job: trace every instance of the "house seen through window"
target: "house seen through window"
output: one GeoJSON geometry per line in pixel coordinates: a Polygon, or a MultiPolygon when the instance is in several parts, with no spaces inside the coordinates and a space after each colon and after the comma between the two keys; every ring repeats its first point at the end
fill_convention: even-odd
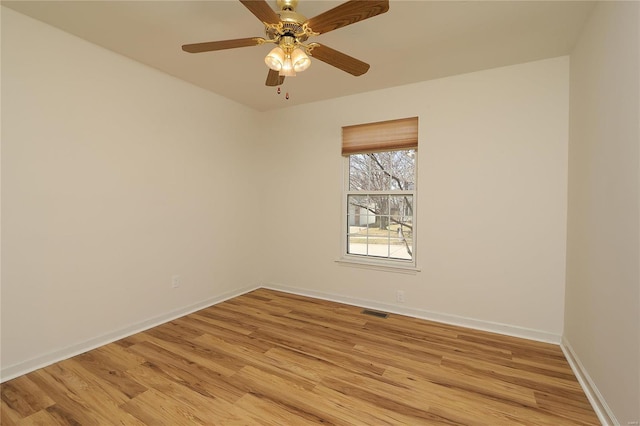
{"type": "Polygon", "coordinates": [[[410,263],[415,265],[415,218],[417,143],[417,118],[413,118],[347,127],[343,128],[343,153],[346,163],[344,211],[345,236],[343,257],[349,259],[395,263],[410,263]]]}

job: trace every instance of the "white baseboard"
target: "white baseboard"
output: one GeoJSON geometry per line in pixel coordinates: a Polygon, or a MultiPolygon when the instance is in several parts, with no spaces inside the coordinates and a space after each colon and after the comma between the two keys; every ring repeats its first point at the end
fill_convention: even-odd
{"type": "Polygon", "coordinates": [[[548,343],[557,344],[561,344],[561,336],[552,333],[510,325],[480,320],[436,312],[415,308],[401,307],[396,305],[386,304],[365,299],[355,298],[345,296],[274,284],[266,284],[261,287],[279,291],[327,300],[366,308],[379,310],[402,315],[480,330],[486,331],[548,343]]]}
{"type": "Polygon", "coordinates": [[[218,296],[207,299],[198,303],[181,308],[108,333],[64,348],[56,350],[34,358],[3,368],[0,372],[0,383],[80,354],[137,333],[197,311],[254,290],[260,286],[252,286],[224,293],[218,296]]]}
{"type": "Polygon", "coordinates": [[[564,354],[579,382],[600,421],[604,425],[609,426],[620,425],[607,403],[573,349],[566,336],[563,336],[561,346],[564,354]]]}

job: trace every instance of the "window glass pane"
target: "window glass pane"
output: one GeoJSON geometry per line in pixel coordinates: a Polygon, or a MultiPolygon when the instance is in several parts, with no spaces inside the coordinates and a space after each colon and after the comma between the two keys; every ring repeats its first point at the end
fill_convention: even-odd
{"type": "Polygon", "coordinates": [[[370,210],[371,204],[367,195],[359,196],[361,195],[350,195],[348,198],[348,227],[366,227],[375,221],[375,213],[370,210]]]}
{"type": "Polygon", "coordinates": [[[347,195],[347,253],[371,257],[402,260],[413,260],[413,237],[414,199],[412,194],[403,193],[399,194],[393,191],[415,191],[415,172],[416,150],[406,150],[349,155],[349,190],[356,193],[347,195]]]}
{"type": "Polygon", "coordinates": [[[371,183],[372,178],[371,173],[370,160],[366,154],[358,154],[349,156],[349,189],[353,191],[366,191],[371,190],[371,183]]]}
{"type": "Polygon", "coordinates": [[[389,215],[389,195],[371,195],[369,198],[370,204],[370,208],[374,211],[376,215],[389,215]]]}
{"type": "Polygon", "coordinates": [[[394,151],[390,153],[391,157],[389,163],[390,172],[392,176],[391,181],[391,190],[413,190],[415,187],[415,150],[406,150],[404,151],[394,151]]]}
{"type": "Polygon", "coordinates": [[[347,254],[363,255],[367,255],[367,240],[366,235],[348,235],[347,242],[347,254]]]}
{"type": "Polygon", "coordinates": [[[349,189],[353,191],[359,191],[413,190],[415,187],[415,150],[403,150],[378,153],[358,154],[349,156],[349,189]]]}
{"type": "Polygon", "coordinates": [[[388,190],[390,185],[390,178],[386,172],[382,170],[373,169],[369,175],[367,186],[367,190],[375,191],[388,190]]]}
{"type": "Polygon", "coordinates": [[[400,238],[391,238],[389,247],[390,249],[390,258],[412,260],[412,253],[413,249],[412,245],[412,241],[408,240],[404,240],[400,238]]]}
{"type": "Polygon", "coordinates": [[[389,247],[388,238],[382,238],[378,236],[374,238],[371,238],[368,247],[368,254],[371,256],[381,257],[388,258],[389,256],[389,247]]]}
{"type": "Polygon", "coordinates": [[[412,220],[413,212],[413,195],[390,195],[389,198],[389,206],[390,214],[394,223],[407,223],[412,220]]]}
{"type": "Polygon", "coordinates": [[[390,161],[390,152],[382,152],[380,153],[373,153],[367,154],[370,164],[370,166],[373,171],[372,176],[375,180],[371,182],[371,190],[385,191],[390,189],[390,182],[391,176],[389,167],[390,161]]]}

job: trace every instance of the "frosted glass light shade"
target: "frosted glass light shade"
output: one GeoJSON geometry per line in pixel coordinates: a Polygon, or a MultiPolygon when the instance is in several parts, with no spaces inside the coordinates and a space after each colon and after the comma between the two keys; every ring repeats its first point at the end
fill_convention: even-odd
{"type": "Polygon", "coordinates": [[[292,59],[290,55],[286,55],[284,61],[283,65],[279,73],[280,76],[291,77],[295,76],[296,74],[293,66],[292,59]]]}
{"type": "Polygon", "coordinates": [[[284,65],[285,61],[285,55],[283,50],[279,47],[274,47],[265,58],[265,64],[271,69],[275,71],[281,71],[284,65]]]}
{"type": "Polygon", "coordinates": [[[300,48],[296,48],[291,54],[291,59],[293,66],[294,72],[301,72],[307,69],[311,64],[309,57],[300,48]]]}

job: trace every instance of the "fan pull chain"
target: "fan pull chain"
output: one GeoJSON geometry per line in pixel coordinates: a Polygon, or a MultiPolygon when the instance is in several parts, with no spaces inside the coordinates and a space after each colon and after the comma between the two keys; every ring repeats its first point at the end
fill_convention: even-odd
{"type": "MultiPolygon", "coordinates": [[[[280,95],[281,93],[281,88],[279,87],[277,87],[277,94],[280,95]]],[[[286,92],[285,97],[286,100],[289,100],[289,94],[290,93],[286,92]]]]}

